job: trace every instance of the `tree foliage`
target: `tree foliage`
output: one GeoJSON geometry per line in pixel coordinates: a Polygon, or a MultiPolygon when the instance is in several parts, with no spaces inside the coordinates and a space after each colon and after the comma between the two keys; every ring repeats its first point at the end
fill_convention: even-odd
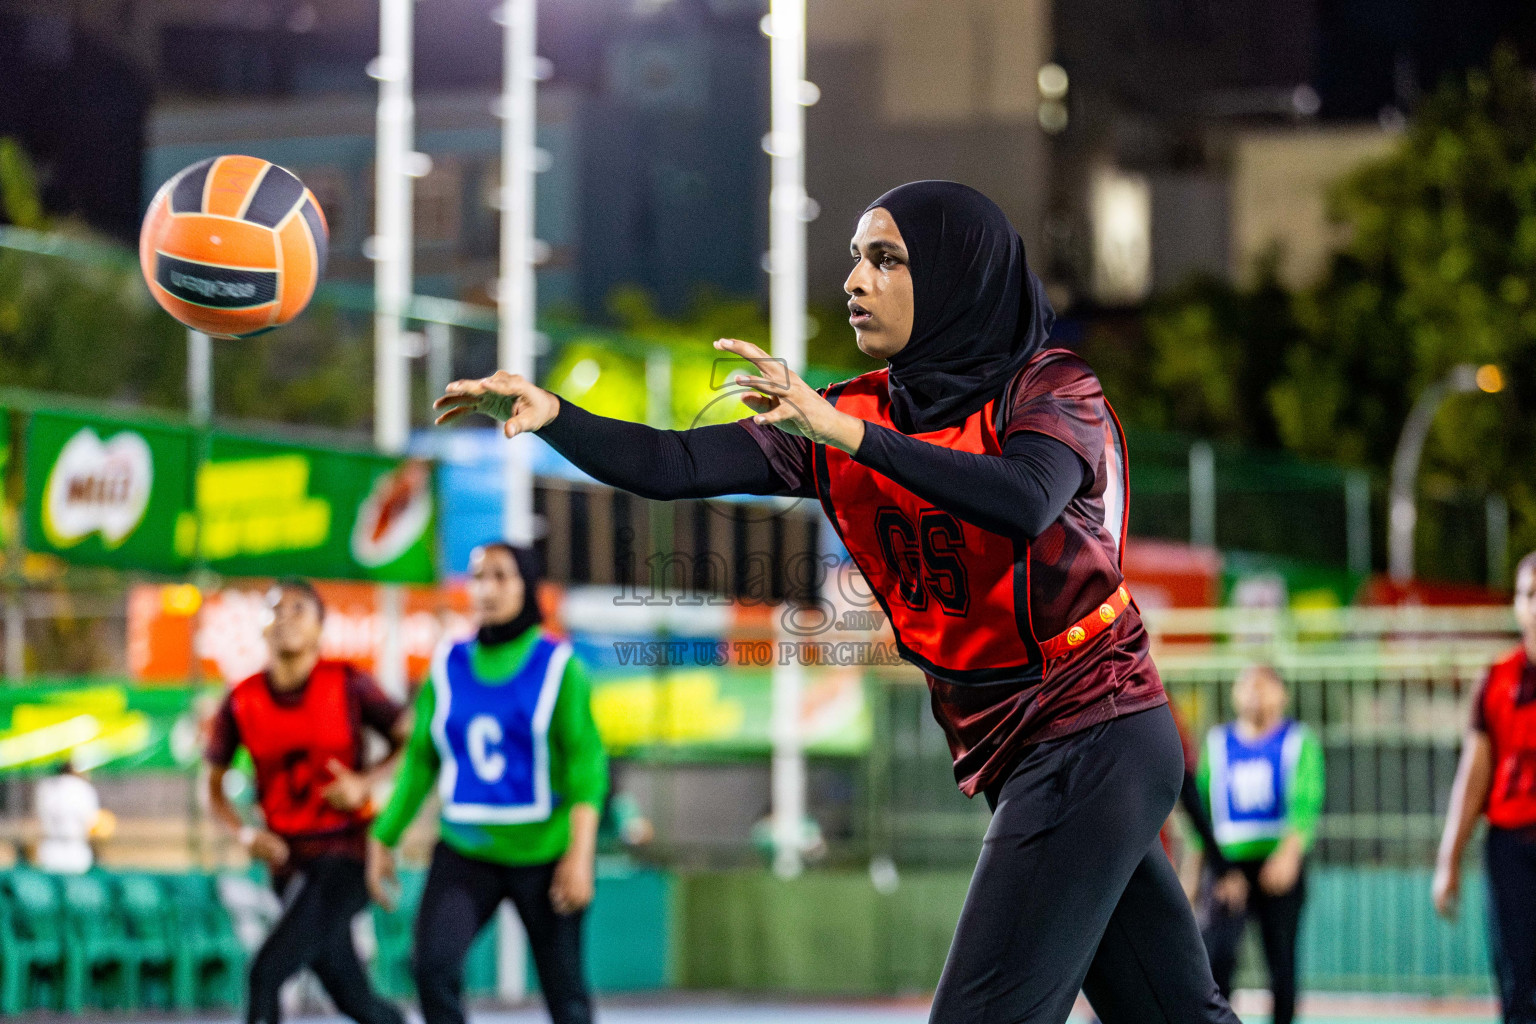
{"type": "MultiPolygon", "coordinates": [[[[771,351],[769,324],[764,305],[755,297],[723,296],[706,291],[700,293],[685,317],[667,318],[658,313],[653,298],[639,287],[617,288],[608,300],[609,311],[617,327],[634,337],[681,350],[701,349],[707,353],[710,342],[721,337],[745,339],[771,351]]],[[[856,346],[852,330],[846,326],[847,309],[839,305],[809,310],[805,351],[808,364],[846,371],[851,375],[874,369],[881,363],[862,354],[856,346]]]]}
{"type": "Polygon", "coordinates": [[[1459,490],[1502,492],[1514,510],[1514,551],[1536,547],[1536,465],[1528,457],[1536,440],[1536,86],[1510,50],[1500,50],[1489,65],[1446,84],[1422,104],[1394,152],[1359,168],[1335,186],[1331,206],[1346,238],[1319,284],[1296,293],[1286,292],[1268,267],[1246,288],[1211,280],[1195,281],[1153,305],[1132,345],[1098,336],[1088,346],[1107,366],[1106,385],[1125,400],[1127,418],[1150,426],[1183,429],[1258,444],[1277,444],[1307,457],[1368,467],[1384,478],[1408,410],[1419,393],[1459,363],[1496,363],[1509,384],[1502,394],[1453,396],[1437,414],[1420,478],[1425,494],[1443,496],[1459,490]]]}

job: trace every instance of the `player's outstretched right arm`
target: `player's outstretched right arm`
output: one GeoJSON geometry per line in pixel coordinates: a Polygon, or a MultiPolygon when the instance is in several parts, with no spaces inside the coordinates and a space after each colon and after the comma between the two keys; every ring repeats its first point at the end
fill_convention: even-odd
{"type": "Polygon", "coordinates": [[[740,424],[721,424],[680,431],[655,429],[646,425],[596,416],[516,375],[500,371],[488,378],[453,382],[435,404],[439,425],[474,411],[504,421],[503,431],[509,438],[521,433],[535,432],[576,466],[603,483],[652,499],[667,500],[734,494],[776,494],[787,488],[755,439],[740,424]]]}

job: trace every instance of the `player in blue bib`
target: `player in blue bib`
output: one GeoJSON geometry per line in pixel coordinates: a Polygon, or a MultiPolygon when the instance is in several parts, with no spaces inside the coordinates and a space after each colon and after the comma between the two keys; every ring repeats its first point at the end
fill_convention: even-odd
{"type": "Polygon", "coordinates": [[[1203,932],[1214,976],[1223,994],[1229,994],[1239,944],[1250,910],[1259,920],[1274,999],[1273,1024],[1292,1024],[1296,994],[1296,949],[1301,910],[1305,899],[1304,858],[1313,841],[1325,794],[1321,747],[1307,726],[1285,716],[1288,694],[1278,674],[1269,666],[1254,666],[1242,672],[1232,688],[1238,719],[1209,731],[1195,782],[1208,809],[1218,850],[1209,852],[1216,876],[1209,923],[1203,932]]]}
{"type": "Polygon", "coordinates": [[[438,786],[445,822],[469,824],[516,824],[548,820],[552,807],[549,730],[563,675],[572,651],[569,644],[540,633],[532,637],[526,657],[509,679],[485,679],[475,670],[474,639],[443,648],[434,660],[430,680],[436,695],[431,730],[441,765],[438,786]]]}
{"type": "Polygon", "coordinates": [[[1225,850],[1257,843],[1271,846],[1282,837],[1286,829],[1288,780],[1294,776],[1306,727],[1293,720],[1287,720],[1267,734],[1249,740],[1234,722],[1213,728],[1208,738],[1207,755],[1210,759],[1210,794],[1214,835],[1225,850]]]}
{"type": "Polygon", "coordinates": [[[607,787],[607,763],[591,712],[589,680],[567,643],[544,630],[536,598],[537,564],[530,550],[490,543],[472,553],[469,591],[482,623],[474,638],[439,648],[416,704],[416,720],[391,800],[374,825],[369,861],[370,885],[386,900],[394,847],[435,783],[441,802],[440,832],[416,922],[413,970],[426,1024],[463,1024],[462,983],[464,960],[471,943],[504,899],[512,900],[524,922],[540,983],[554,1024],[589,1024],[592,1012],[581,964],[581,914],[592,898],[598,813],[607,787]]]}

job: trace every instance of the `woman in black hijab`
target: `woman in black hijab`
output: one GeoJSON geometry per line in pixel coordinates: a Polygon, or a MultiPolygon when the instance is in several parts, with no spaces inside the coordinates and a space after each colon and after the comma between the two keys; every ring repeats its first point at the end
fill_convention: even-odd
{"type": "Polygon", "coordinates": [[[947,734],[961,791],[984,795],[995,811],[931,1012],[933,1022],[1000,1021],[1063,1024],[1081,988],[1106,1024],[1237,1022],[1214,985],[1195,922],[1156,836],[1179,794],[1183,753],[1142,624],[1121,577],[1127,486],[1123,435],[1092,371],[1073,353],[1047,346],[1052,313],[1018,236],[996,205],[972,188],[930,180],[896,188],[866,208],[851,242],[853,268],[844,286],[859,349],[887,366],[817,392],[750,342],[722,339],[714,347],[754,362],[758,373],[736,378],[755,417],[732,424],[669,432],[594,416],[509,373],[448,386],[439,423],[476,410],[505,421],[506,436],[533,430],[595,478],[661,500],[745,492],[816,497],[889,618],[900,652],[926,674],[935,716],[947,734]]]}

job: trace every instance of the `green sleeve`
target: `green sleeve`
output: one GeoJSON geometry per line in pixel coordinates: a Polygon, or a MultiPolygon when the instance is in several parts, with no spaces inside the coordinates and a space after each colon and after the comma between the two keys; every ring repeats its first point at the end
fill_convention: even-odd
{"type": "Polygon", "coordinates": [[[1322,812],[1325,793],[1325,769],[1321,745],[1310,729],[1304,729],[1293,777],[1290,781],[1286,822],[1288,830],[1301,836],[1304,851],[1309,850],[1315,839],[1316,828],[1322,812]]]}
{"type": "Polygon", "coordinates": [[[587,804],[601,811],[608,784],[607,758],[591,711],[591,683],[586,668],[573,656],[566,665],[552,720],[552,738],[559,753],[557,790],[568,805],[587,804]]]}
{"type": "Polygon", "coordinates": [[[416,815],[435,782],[441,765],[431,734],[431,724],[435,709],[434,686],[429,682],[422,686],[415,703],[412,732],[402,756],[402,761],[396,775],[390,800],[372,827],[372,835],[387,846],[395,846],[416,815]]]}
{"type": "MultiPolygon", "coordinates": [[[[1208,742],[1202,742],[1197,764],[1195,781],[1201,807],[1212,821],[1210,796],[1211,772],[1208,742]]],[[[1188,840],[1192,848],[1197,851],[1204,852],[1204,843],[1197,830],[1190,828],[1188,840]]]]}

